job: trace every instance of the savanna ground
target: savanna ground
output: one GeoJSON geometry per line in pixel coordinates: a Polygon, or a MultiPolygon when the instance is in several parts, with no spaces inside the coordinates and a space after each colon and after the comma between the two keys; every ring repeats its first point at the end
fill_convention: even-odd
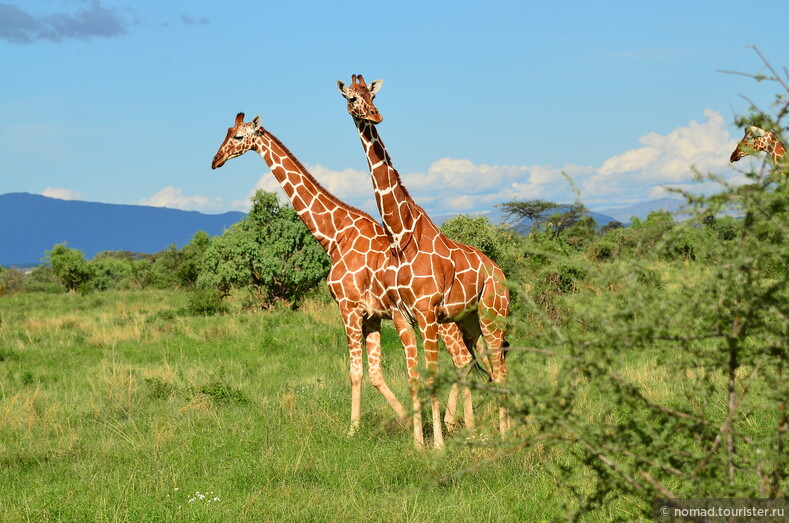
{"type": "MultiPolygon", "coordinates": [[[[365,388],[363,426],[355,437],[348,439],[349,395],[345,338],[334,304],[311,300],[298,312],[285,310],[206,317],[182,316],[183,293],[163,291],[128,291],[89,296],[30,294],[6,296],[0,302],[0,511],[7,520],[63,521],[244,521],[529,520],[550,518],[557,487],[540,465],[541,456],[531,455],[495,460],[495,451],[463,447],[466,438],[486,436],[458,433],[444,452],[414,450],[410,430],[391,419],[391,409],[372,387],[365,388]]],[[[393,327],[384,330],[386,377],[404,403],[408,396],[404,363],[393,327]]],[[[494,426],[491,405],[477,403],[481,425],[494,426]]]]}
{"type": "MultiPolygon", "coordinates": [[[[483,395],[477,395],[478,433],[455,433],[444,452],[414,450],[410,429],[392,419],[390,407],[370,385],[365,388],[362,430],[348,439],[349,395],[346,340],[334,304],[313,299],[299,311],[283,310],[206,317],[182,316],[183,293],[163,291],[128,291],[95,295],[18,294],[0,299],[0,510],[8,520],[257,521],[305,520],[410,521],[547,520],[556,517],[562,488],[543,465],[544,460],[572,460],[571,456],[545,456],[537,450],[500,456],[494,448],[466,446],[467,440],[494,439],[495,405],[483,395]]],[[[383,336],[386,377],[405,405],[408,396],[404,362],[394,329],[388,325],[383,336]]],[[[550,369],[530,369],[534,380],[550,379],[550,369]]],[[[649,362],[635,363],[632,371],[649,374],[649,362]]],[[[628,512],[628,500],[622,500],[610,509],[628,512]]],[[[515,353],[509,361],[515,375],[521,362],[515,353]]]]}
{"type": "MultiPolygon", "coordinates": [[[[129,290],[87,294],[18,293],[0,298],[0,511],[8,521],[533,521],[562,519],[577,493],[594,490],[595,479],[583,457],[570,446],[542,446],[525,411],[517,412],[515,432],[502,442],[495,430],[497,415],[495,395],[477,391],[474,402],[478,429],[472,433],[459,429],[441,451],[414,449],[410,427],[394,420],[389,405],[368,383],[364,385],[362,429],[348,439],[350,400],[347,347],[336,306],[324,296],[308,299],[297,312],[287,308],[250,312],[232,306],[229,314],[208,316],[186,314],[187,296],[181,291],[129,290]]],[[[694,379],[673,373],[648,351],[624,350],[613,366],[654,401],[687,407],[694,379]]],[[[524,390],[555,387],[561,357],[538,357],[519,351],[509,355],[510,383],[524,390]]],[[[407,406],[408,389],[401,347],[390,322],[383,330],[385,376],[396,395],[407,406]]],[[[586,516],[590,520],[639,519],[651,509],[642,497],[614,496],[586,516]]],[[[579,415],[603,426],[617,424],[610,416],[628,416],[627,405],[612,410],[605,395],[589,388],[581,393],[579,415]]],[[[510,341],[514,347],[527,345],[535,329],[551,328],[533,323],[513,328],[510,341]]],[[[680,264],[664,264],[655,271],[682,288],[678,275],[695,276],[680,264]]],[[[601,293],[602,289],[584,289],[568,298],[578,304],[601,293]]],[[[442,354],[443,385],[453,378],[449,356],[442,354]]],[[[726,412],[725,402],[710,408],[726,412]]]]}

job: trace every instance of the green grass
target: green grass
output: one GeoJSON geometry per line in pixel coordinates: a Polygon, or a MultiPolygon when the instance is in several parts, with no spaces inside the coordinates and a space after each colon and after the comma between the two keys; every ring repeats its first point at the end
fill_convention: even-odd
{"type": "MultiPolygon", "coordinates": [[[[468,448],[459,444],[466,435],[456,435],[444,452],[414,450],[410,430],[395,421],[384,399],[368,384],[364,392],[362,429],[351,440],[347,436],[350,405],[345,337],[334,305],[311,301],[299,312],[285,310],[206,317],[184,316],[185,296],[160,290],[87,295],[17,294],[0,299],[0,511],[8,520],[77,521],[254,521],[511,520],[551,519],[557,512],[552,478],[542,473],[540,463],[524,459],[497,460],[493,450],[468,448]]],[[[386,376],[405,405],[408,395],[403,359],[394,329],[388,325],[384,333],[386,376]]],[[[477,405],[481,423],[494,427],[492,403],[477,405]]]]}
{"type": "MultiPolygon", "coordinates": [[[[237,312],[216,316],[186,316],[186,294],[162,291],[124,291],[86,295],[15,294],[0,298],[0,512],[9,521],[530,521],[562,519],[562,501],[572,503],[572,494],[555,472],[560,465],[578,471],[574,488],[585,489],[589,474],[573,452],[535,445],[513,454],[497,451],[496,403],[482,393],[475,396],[478,432],[451,434],[443,451],[414,450],[410,428],[397,423],[384,399],[367,382],[364,389],[362,426],[353,438],[346,437],[350,415],[347,346],[336,306],[317,300],[309,301],[298,311],[237,312]],[[487,440],[491,446],[470,446],[466,442],[487,440]]],[[[656,397],[683,396],[670,381],[678,379],[657,368],[654,358],[627,355],[621,371],[656,397]]],[[[404,405],[409,404],[405,367],[396,333],[389,323],[383,333],[385,377],[404,405]]],[[[557,369],[515,352],[507,359],[514,379],[550,382],[557,369]]],[[[624,498],[610,501],[592,517],[597,520],[638,518],[643,500],[624,498]]],[[[595,394],[589,393],[589,411],[595,416],[595,394]]],[[[451,368],[449,357],[442,353],[441,368],[451,368]]],[[[518,330],[510,341],[519,344],[518,330]]]]}

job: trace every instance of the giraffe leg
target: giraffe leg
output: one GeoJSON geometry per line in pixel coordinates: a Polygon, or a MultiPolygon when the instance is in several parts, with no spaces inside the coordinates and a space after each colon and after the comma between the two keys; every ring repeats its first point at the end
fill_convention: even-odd
{"type": "Polygon", "coordinates": [[[457,383],[453,383],[450,389],[444,416],[444,424],[446,425],[448,433],[454,431],[456,427],[456,422],[457,400],[459,392],[459,387],[457,383]]]}
{"type": "Polygon", "coordinates": [[[426,382],[426,386],[430,387],[430,398],[433,428],[433,447],[439,449],[443,447],[444,443],[440,404],[435,391],[432,387],[437,375],[438,367],[438,346],[437,342],[438,328],[438,323],[434,315],[430,310],[426,312],[421,312],[419,324],[422,334],[424,349],[424,354],[427,371],[429,376],[426,382]]]}
{"type": "Polygon", "coordinates": [[[386,383],[384,379],[381,367],[380,318],[369,318],[362,322],[363,333],[366,343],[368,366],[368,371],[372,385],[381,393],[396,413],[399,419],[404,420],[407,416],[406,411],[386,383]]]}
{"type": "MultiPolygon", "coordinates": [[[[484,292],[479,309],[479,323],[487,348],[487,355],[490,359],[491,365],[491,377],[494,383],[501,385],[505,383],[507,375],[507,366],[505,361],[506,351],[505,353],[504,324],[508,309],[508,293],[506,288],[502,289],[500,283],[491,278],[489,283],[488,292],[484,292]]],[[[499,429],[502,434],[506,433],[510,428],[510,422],[506,406],[506,397],[502,394],[499,399],[499,429]]]]}
{"type": "Polygon", "coordinates": [[[357,310],[345,310],[341,308],[341,313],[343,317],[349,352],[349,375],[351,387],[351,424],[348,433],[349,436],[353,436],[358,429],[360,424],[361,414],[361,405],[363,366],[361,343],[362,328],[361,327],[361,317],[357,310]]]}
{"type": "MultiPolygon", "coordinates": [[[[461,378],[465,381],[472,369],[471,363],[473,358],[464,340],[459,327],[456,323],[439,324],[439,333],[446,347],[461,378]]],[[[444,420],[448,431],[454,430],[459,388],[457,383],[453,383],[447,402],[444,420]]],[[[474,421],[471,390],[467,385],[463,385],[463,392],[464,422],[467,429],[474,429],[474,421]]]]}
{"type": "Polygon", "coordinates": [[[405,356],[412,402],[412,418],[413,426],[414,444],[417,449],[422,449],[425,447],[422,427],[421,402],[419,398],[419,381],[418,364],[416,340],[412,327],[397,310],[393,314],[393,320],[402,344],[405,356]]]}

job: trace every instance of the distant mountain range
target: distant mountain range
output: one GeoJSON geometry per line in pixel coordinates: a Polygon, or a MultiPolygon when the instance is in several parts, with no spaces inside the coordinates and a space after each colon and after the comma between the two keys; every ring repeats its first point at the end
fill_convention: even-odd
{"type": "MultiPolygon", "coordinates": [[[[189,242],[197,231],[201,230],[213,236],[221,234],[225,229],[245,217],[245,213],[235,212],[212,214],[148,206],[110,204],[58,199],[26,193],[0,194],[0,266],[27,266],[39,264],[45,252],[56,244],[65,242],[68,246],[82,251],[87,259],[93,258],[99,251],[120,250],[153,254],[160,251],[172,244],[181,247],[189,242]]],[[[643,219],[656,210],[679,211],[684,200],[664,198],[628,207],[589,213],[600,226],[615,220],[627,224],[633,216],[643,219]]],[[[495,223],[501,222],[501,212],[497,209],[486,216],[495,223]]],[[[434,216],[439,224],[452,216],[434,216]]],[[[520,223],[520,227],[529,227],[529,223],[520,223]]]]}
{"type": "Polygon", "coordinates": [[[662,198],[635,205],[621,208],[616,208],[599,211],[602,215],[607,215],[624,224],[629,223],[634,216],[642,220],[646,219],[651,212],[661,210],[681,215],[681,211],[685,204],[685,200],[670,198],[662,198]]]}
{"type": "MultiPolygon", "coordinates": [[[[614,221],[618,221],[625,225],[629,224],[632,218],[636,217],[642,220],[646,219],[651,212],[663,210],[677,215],[677,219],[682,219],[683,215],[681,211],[685,203],[684,199],[662,198],[635,205],[619,208],[614,208],[598,211],[588,211],[586,215],[592,217],[600,227],[614,221]]],[[[498,208],[484,215],[493,223],[504,223],[504,215],[498,208]]],[[[525,219],[516,224],[508,223],[508,225],[526,231],[530,230],[531,220],[525,219]]],[[[435,222],[441,224],[455,215],[441,215],[433,218],[435,222]]],[[[556,211],[566,211],[567,205],[556,210],[556,211]]],[[[551,210],[548,214],[555,212],[551,210]]]]}
{"type": "Polygon", "coordinates": [[[91,259],[98,252],[110,250],[123,250],[145,253],[157,253],[172,244],[181,247],[189,242],[197,231],[203,230],[210,235],[219,235],[227,228],[244,217],[243,213],[204,214],[199,212],[137,205],[122,205],[58,199],[26,193],[0,194],[0,265],[7,266],[36,265],[55,244],[65,242],[69,247],[81,250],[87,259],[91,259]]]}

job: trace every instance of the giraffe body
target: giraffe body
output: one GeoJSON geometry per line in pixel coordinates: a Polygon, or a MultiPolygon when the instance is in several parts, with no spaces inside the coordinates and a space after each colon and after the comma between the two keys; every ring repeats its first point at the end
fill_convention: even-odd
{"type": "Polygon", "coordinates": [[[735,162],[748,155],[758,151],[763,151],[769,154],[774,163],[779,163],[786,153],[786,149],[782,143],[777,139],[772,131],[767,131],[756,126],[750,126],[745,129],[744,136],[730,156],[730,161],[735,162]]]}
{"type": "MultiPolygon", "coordinates": [[[[263,158],[282,187],[298,215],[329,256],[332,265],[326,282],[342,316],[349,348],[350,374],[352,397],[350,435],[357,430],[361,415],[361,386],[363,374],[362,340],[366,347],[370,380],[383,395],[401,419],[406,417],[407,413],[385,382],[381,369],[380,327],[382,319],[394,319],[408,361],[416,361],[416,342],[413,330],[402,328],[406,324],[396,306],[395,292],[396,266],[384,228],[368,214],[339,200],[320,185],[317,181],[279,140],[261,126],[259,116],[245,124],[243,113],[239,113],[213,160],[211,168],[221,167],[228,160],[253,150],[263,158]]],[[[441,334],[456,366],[468,371],[473,357],[467,348],[457,324],[447,324],[441,334]]],[[[470,396],[464,390],[464,411],[466,426],[473,426],[470,396]]],[[[450,404],[454,412],[454,401],[451,397],[450,404]]]]}
{"type": "MultiPolygon", "coordinates": [[[[361,76],[354,75],[351,86],[338,82],[339,90],[348,101],[348,109],[356,125],[368,161],[377,205],[396,259],[396,293],[400,310],[408,320],[418,325],[422,335],[426,365],[431,377],[437,373],[437,335],[439,326],[447,322],[458,322],[465,337],[475,344],[482,338],[484,347],[480,354],[493,381],[502,382],[506,377],[504,328],[509,307],[509,295],[501,269],[479,250],[456,242],[443,235],[424,210],[414,202],[401,182],[375,126],[383,120],[372,100],[382,81],[371,82],[369,88],[361,76]]],[[[435,447],[440,447],[443,443],[437,400],[433,394],[431,398],[435,447]]],[[[412,396],[415,410],[419,407],[416,386],[418,375],[415,365],[408,370],[412,381],[412,396]]],[[[506,409],[501,406],[499,423],[502,433],[508,428],[506,409]]],[[[415,434],[422,429],[415,427],[415,434]]]]}

